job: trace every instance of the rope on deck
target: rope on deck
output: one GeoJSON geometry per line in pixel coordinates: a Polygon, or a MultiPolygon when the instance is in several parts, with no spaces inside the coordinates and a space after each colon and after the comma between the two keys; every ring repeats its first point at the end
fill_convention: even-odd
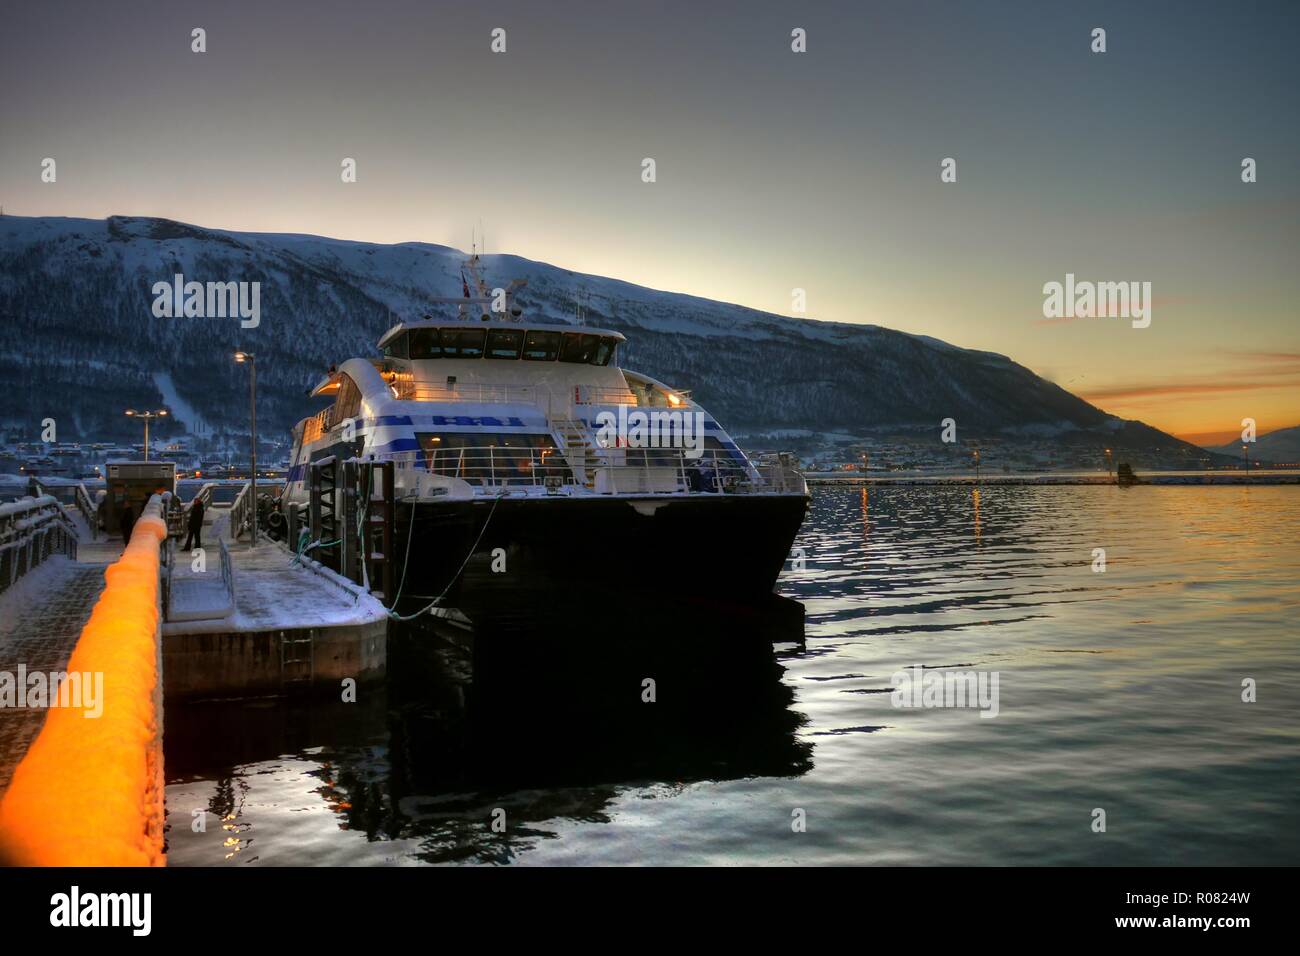
{"type": "Polygon", "coordinates": [[[86,707],[50,706],[41,732],[18,765],[0,806],[0,858],[10,864],[64,866],[131,866],[164,865],[159,618],[159,545],[168,535],[159,497],[154,495],[133,527],[130,541],[121,558],[105,570],[106,585],[67,663],[67,674],[102,675],[103,700],[97,717],[86,707]]]}

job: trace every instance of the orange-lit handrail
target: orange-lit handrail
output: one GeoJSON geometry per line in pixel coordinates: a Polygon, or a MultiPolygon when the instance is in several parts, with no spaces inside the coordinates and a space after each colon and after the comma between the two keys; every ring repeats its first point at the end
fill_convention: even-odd
{"type": "Polygon", "coordinates": [[[82,707],[50,707],[43,728],[17,767],[0,806],[0,859],[16,865],[83,866],[129,866],[164,865],[159,620],[159,545],[168,535],[159,496],[153,496],[133,528],[130,541],[121,558],[105,570],[106,585],[65,667],[68,673],[103,674],[102,714],[89,718],[82,707]]]}

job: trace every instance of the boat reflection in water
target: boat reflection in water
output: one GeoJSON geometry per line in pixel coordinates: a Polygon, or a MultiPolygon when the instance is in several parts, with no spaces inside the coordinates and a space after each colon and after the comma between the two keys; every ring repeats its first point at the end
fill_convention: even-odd
{"type": "Polygon", "coordinates": [[[566,829],[610,823],[618,814],[615,804],[628,791],[669,799],[698,782],[798,776],[811,769],[811,745],[795,737],[804,717],[791,709],[793,697],[771,643],[742,621],[694,617],[669,621],[627,612],[614,630],[586,634],[552,624],[544,630],[475,634],[425,617],[421,625],[394,626],[389,638],[389,676],[382,684],[359,687],[357,703],[318,697],[175,703],[165,712],[169,864],[178,865],[234,863],[335,865],[405,862],[509,862],[566,829]],[[194,832],[201,815],[206,830],[194,832]]]}

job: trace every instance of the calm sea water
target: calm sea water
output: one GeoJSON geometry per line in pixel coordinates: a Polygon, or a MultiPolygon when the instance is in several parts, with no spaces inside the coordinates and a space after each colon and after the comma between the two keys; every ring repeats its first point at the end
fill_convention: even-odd
{"type": "Polygon", "coordinates": [[[807,567],[784,575],[780,590],[807,605],[806,646],[754,647],[691,615],[659,626],[660,641],[622,640],[640,611],[593,602],[602,632],[574,642],[549,633],[473,655],[444,637],[419,632],[394,635],[389,682],[363,689],[359,703],[260,701],[170,705],[165,714],[169,860],[172,865],[499,863],[524,864],[1297,864],[1300,855],[1300,489],[1284,487],[994,487],[819,489],[799,540],[807,567]],[[969,709],[899,709],[891,705],[891,674],[912,665],[998,672],[1000,713],[990,720],[969,709]],[[639,700],[644,676],[656,680],[656,703],[639,700]],[[1257,702],[1241,701],[1244,678],[1257,681],[1257,702]],[[1105,809],[1106,833],[1093,832],[1094,808],[1105,809]],[[193,832],[194,810],[206,810],[207,832],[193,832]],[[1096,548],[1105,548],[1106,572],[1093,571],[1096,548]],[[806,832],[791,829],[796,810],[806,819],[806,832]]]}

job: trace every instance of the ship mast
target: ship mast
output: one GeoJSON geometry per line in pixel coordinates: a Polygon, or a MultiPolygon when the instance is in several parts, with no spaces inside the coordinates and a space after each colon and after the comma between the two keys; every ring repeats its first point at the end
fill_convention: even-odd
{"type": "MultiPolygon", "coordinates": [[[[480,250],[481,232],[472,232],[471,245],[471,254],[462,265],[461,270],[464,295],[458,298],[440,297],[429,300],[434,303],[457,305],[457,318],[463,321],[473,321],[475,315],[471,310],[472,306],[479,305],[478,318],[482,321],[490,321],[497,318],[503,321],[521,321],[522,308],[515,303],[516,292],[527,284],[527,279],[515,279],[502,289],[503,311],[499,316],[492,315],[492,307],[498,300],[484,278],[480,250]]],[[[429,319],[436,318],[430,314],[423,317],[429,319]]]]}

